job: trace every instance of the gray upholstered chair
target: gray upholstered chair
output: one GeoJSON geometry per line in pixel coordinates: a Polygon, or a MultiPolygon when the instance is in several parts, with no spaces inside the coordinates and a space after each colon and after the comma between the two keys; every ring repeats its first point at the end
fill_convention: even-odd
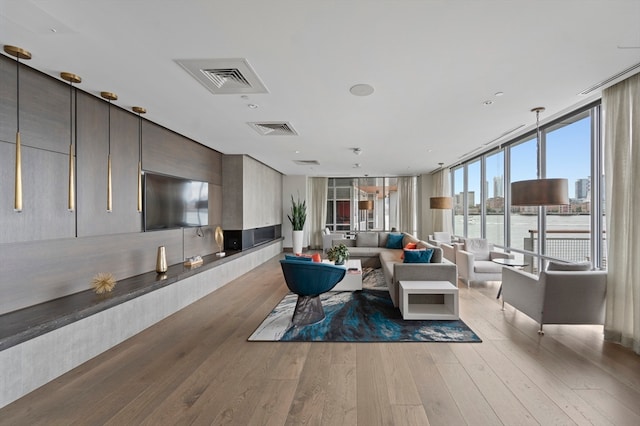
{"type": "Polygon", "coordinates": [[[539,277],[517,269],[505,267],[503,271],[502,291],[503,305],[507,303],[528,316],[540,324],[539,334],[543,335],[543,324],[604,324],[607,271],[593,271],[589,262],[578,264],[558,264],[551,262],[546,270],[541,273],[539,277]]]}
{"type": "Polygon", "coordinates": [[[328,249],[332,248],[332,244],[333,240],[343,239],[347,237],[345,233],[334,233],[330,231],[328,227],[322,231],[323,248],[323,252],[326,253],[328,249]]]}
{"type": "Polygon", "coordinates": [[[489,243],[486,239],[475,238],[464,239],[462,244],[458,246],[454,244],[456,264],[458,268],[459,277],[469,286],[472,281],[502,281],[502,265],[493,262],[494,259],[503,258],[513,259],[515,255],[494,250],[493,244],[489,243]]]}

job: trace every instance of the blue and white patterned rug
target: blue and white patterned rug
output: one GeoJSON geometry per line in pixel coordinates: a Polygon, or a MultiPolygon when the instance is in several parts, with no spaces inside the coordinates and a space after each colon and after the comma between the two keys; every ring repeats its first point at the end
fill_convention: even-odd
{"type": "Polygon", "coordinates": [[[403,321],[399,308],[394,307],[387,290],[375,285],[376,277],[371,278],[371,286],[366,286],[362,291],[348,292],[329,292],[320,296],[326,317],[321,323],[296,328],[290,323],[297,299],[297,295],[291,293],[287,294],[249,338],[248,341],[299,341],[352,342],[409,342],[413,341],[430,342],[479,342],[483,341],[461,320],[448,321],[420,320],[403,321]]]}

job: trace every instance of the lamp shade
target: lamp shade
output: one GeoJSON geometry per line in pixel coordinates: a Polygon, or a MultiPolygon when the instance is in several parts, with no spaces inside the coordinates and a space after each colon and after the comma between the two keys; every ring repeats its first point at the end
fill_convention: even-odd
{"type": "Polygon", "coordinates": [[[369,210],[367,211],[373,210],[373,201],[371,200],[361,200],[363,201],[358,201],[358,209],[361,210],[369,210]]]}
{"type": "Polygon", "coordinates": [[[511,185],[511,205],[516,206],[536,206],[559,205],[569,205],[568,188],[568,179],[558,178],[556,179],[538,179],[513,182],[511,185]]]}
{"type": "Polygon", "coordinates": [[[433,209],[452,209],[453,207],[453,202],[452,197],[431,197],[430,200],[430,208],[433,209]]]}

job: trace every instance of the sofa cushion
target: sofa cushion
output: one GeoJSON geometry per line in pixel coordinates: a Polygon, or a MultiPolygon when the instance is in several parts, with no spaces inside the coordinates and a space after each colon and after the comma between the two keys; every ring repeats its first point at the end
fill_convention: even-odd
{"type": "Polygon", "coordinates": [[[356,247],[356,240],[352,239],[336,239],[332,240],[332,246],[337,246],[341,244],[343,244],[347,247],[356,247]]]}
{"type": "Polygon", "coordinates": [[[547,271],[589,271],[592,269],[592,265],[590,261],[581,262],[577,263],[564,263],[549,261],[547,268],[547,271]]]}
{"type": "Polygon", "coordinates": [[[433,254],[433,249],[427,249],[425,250],[404,250],[404,263],[430,263],[431,258],[433,254]]]}
{"type": "Polygon", "coordinates": [[[378,232],[361,232],[357,234],[356,241],[356,247],[378,247],[378,232]]]}
{"type": "Polygon", "coordinates": [[[385,247],[387,248],[394,249],[402,249],[403,247],[403,234],[394,234],[392,233],[388,235],[387,243],[385,247]]]}
{"type": "Polygon", "coordinates": [[[471,238],[464,240],[464,250],[474,254],[474,261],[486,261],[490,260],[491,245],[486,239],[480,238],[471,238]]]}
{"type": "Polygon", "coordinates": [[[389,234],[389,232],[378,232],[378,246],[383,248],[386,247],[387,242],[389,234]]]}

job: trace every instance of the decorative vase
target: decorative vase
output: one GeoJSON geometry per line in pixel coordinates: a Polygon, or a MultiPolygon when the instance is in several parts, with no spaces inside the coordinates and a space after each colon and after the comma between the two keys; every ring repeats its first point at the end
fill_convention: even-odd
{"type": "Polygon", "coordinates": [[[161,273],[163,273],[167,271],[168,267],[167,265],[166,254],[165,246],[160,246],[159,248],[158,246],[157,257],[156,268],[156,272],[161,273]]]}
{"type": "Polygon", "coordinates": [[[303,238],[304,231],[300,230],[302,231],[293,231],[293,238],[292,236],[293,241],[292,246],[293,244],[293,248],[292,250],[294,254],[302,254],[303,238]]]}

